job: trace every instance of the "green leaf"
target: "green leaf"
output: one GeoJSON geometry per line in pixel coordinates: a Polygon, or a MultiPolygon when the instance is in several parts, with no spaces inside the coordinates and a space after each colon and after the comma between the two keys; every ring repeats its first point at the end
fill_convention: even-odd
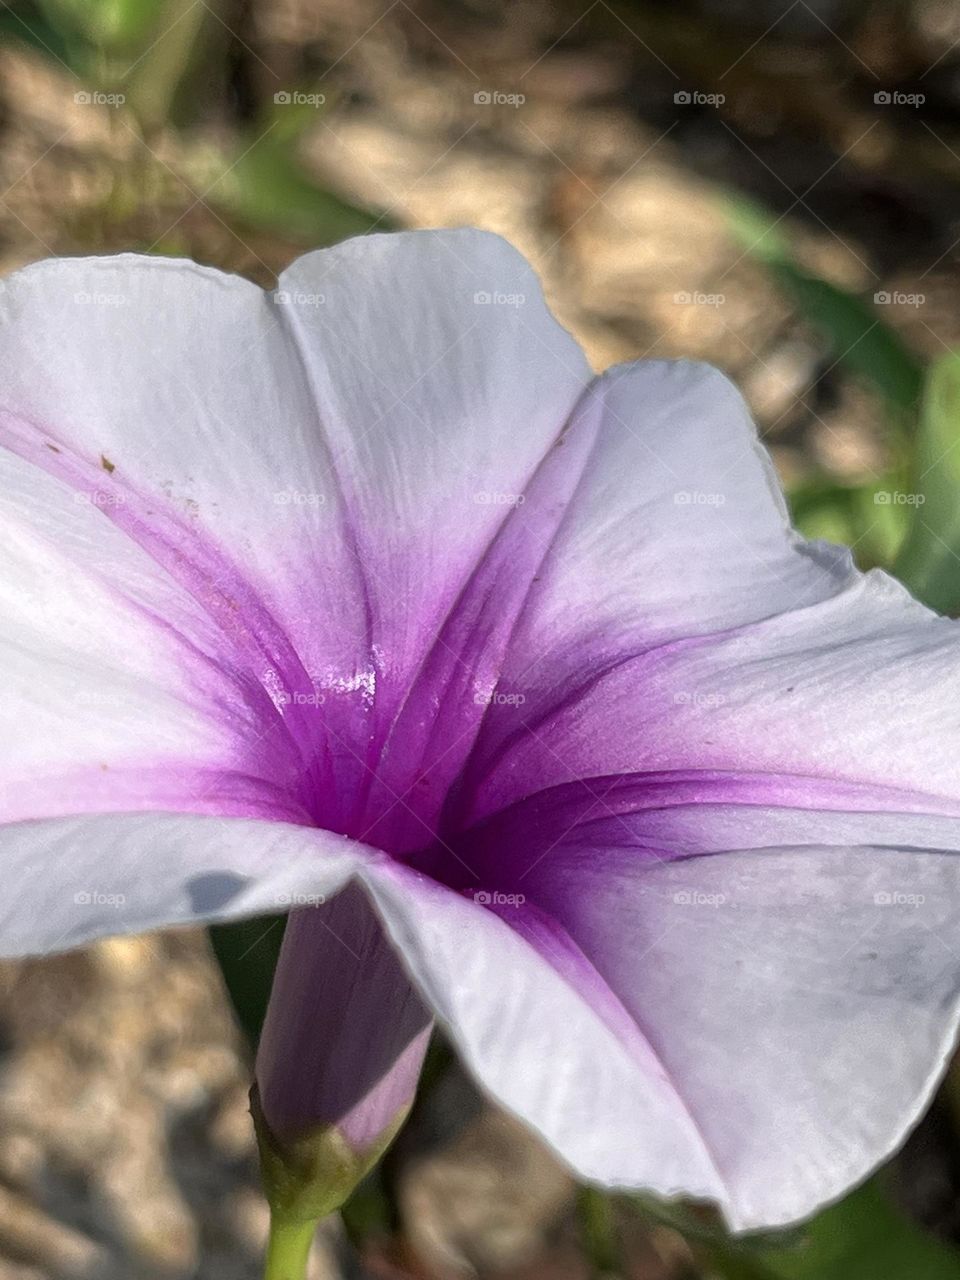
{"type": "Polygon", "coordinates": [[[823,279],[804,271],[793,262],[788,244],[779,228],[780,221],[754,202],[735,197],[725,199],[723,208],[730,230],[749,255],[764,263],[786,296],[829,345],[833,358],[871,384],[900,415],[914,408],[919,398],[923,374],[922,366],[884,321],[876,308],[823,279]]]}
{"type": "Polygon", "coordinates": [[[880,1177],[875,1177],[837,1204],[821,1212],[802,1232],[801,1241],[789,1249],[761,1249],[759,1259],[775,1280],[958,1280],[960,1276],[960,1252],[922,1231],[896,1207],[886,1191],[880,1177]]]}
{"type": "Polygon", "coordinates": [[[805,272],[790,262],[775,262],[769,266],[784,292],[791,298],[804,317],[828,341],[832,353],[838,362],[870,383],[891,405],[901,410],[913,410],[919,398],[923,379],[922,365],[906,348],[896,333],[885,325],[874,308],[826,281],[805,272]]]}
{"type": "Polygon", "coordinates": [[[686,1239],[699,1260],[714,1274],[729,1280],[960,1280],[960,1251],[930,1236],[906,1217],[894,1204],[884,1186],[884,1175],[878,1175],[807,1223],[783,1233],[733,1237],[726,1233],[715,1218],[703,1216],[682,1204],[633,1199],[644,1215],[669,1226],[686,1239]]]}
{"type": "Polygon", "coordinates": [[[790,490],[789,499],[792,521],[805,537],[849,545],[856,540],[853,492],[849,487],[838,484],[825,477],[819,476],[808,482],[790,490]]]}
{"type": "Polygon", "coordinates": [[[889,566],[903,542],[908,526],[908,507],[893,499],[906,488],[903,480],[892,474],[867,487],[840,484],[821,474],[791,490],[789,497],[793,523],[807,537],[852,546],[861,567],[889,566]]]}
{"type": "Polygon", "coordinates": [[[169,22],[177,16],[170,15],[165,0],[97,0],[97,4],[91,4],[89,0],[82,0],[82,9],[95,16],[96,34],[99,43],[108,49],[120,48],[127,49],[142,45],[148,35],[156,31],[162,22],[169,22]]]}
{"type": "Polygon", "coordinates": [[[209,190],[209,200],[247,224],[273,231],[310,245],[328,245],[350,236],[365,233],[375,225],[384,230],[391,230],[392,224],[370,212],[357,208],[317,185],[303,170],[296,155],[296,139],[289,136],[290,124],[277,122],[272,133],[251,144],[244,141],[239,156],[209,190]]]}
{"type": "Polygon", "coordinates": [[[589,1262],[591,1275],[595,1277],[623,1275],[623,1265],[612,1197],[603,1189],[590,1185],[579,1187],[578,1202],[578,1216],[583,1250],[589,1262]]]}
{"type": "Polygon", "coordinates": [[[915,453],[915,480],[910,494],[912,517],[908,537],[893,571],[922,601],[944,613],[960,613],[960,353],[950,353],[937,360],[929,369],[924,387],[920,426],[915,453]]]}
{"type": "Polygon", "coordinates": [[[252,1049],[257,1045],[266,1011],[285,926],[285,915],[259,917],[211,926],[208,931],[214,954],[218,962],[238,1022],[243,1030],[252,1049]]]}
{"type": "Polygon", "coordinates": [[[765,262],[781,262],[790,260],[791,254],[788,240],[780,229],[783,223],[761,205],[738,194],[732,194],[724,197],[722,209],[729,227],[735,238],[743,247],[749,256],[765,262]]]}
{"type": "Polygon", "coordinates": [[[191,0],[166,0],[161,9],[160,21],[155,24],[160,33],[132,63],[132,72],[126,82],[128,102],[145,129],[162,125],[170,116],[175,95],[189,67],[202,53],[202,35],[205,23],[209,26],[210,11],[206,4],[191,0]]]}
{"type": "Polygon", "coordinates": [[[398,1228],[389,1194],[383,1184],[382,1165],[377,1165],[366,1176],[341,1208],[340,1213],[346,1236],[359,1254],[372,1237],[387,1237],[398,1228]]]}
{"type": "Polygon", "coordinates": [[[903,477],[887,476],[873,485],[855,490],[852,499],[858,535],[853,540],[861,567],[890,567],[903,544],[909,527],[909,509],[900,503],[891,500],[895,494],[904,493],[906,486],[903,477]]]}
{"type": "Polygon", "coordinates": [[[69,38],[64,34],[59,25],[34,6],[29,4],[20,6],[3,5],[0,9],[0,39],[12,39],[23,43],[53,60],[64,64],[74,71],[87,59],[88,50],[75,48],[82,43],[76,34],[69,38]]]}
{"type": "Polygon", "coordinates": [[[157,26],[165,7],[164,0],[38,0],[50,22],[65,34],[72,33],[104,51],[133,46],[157,26]]]}

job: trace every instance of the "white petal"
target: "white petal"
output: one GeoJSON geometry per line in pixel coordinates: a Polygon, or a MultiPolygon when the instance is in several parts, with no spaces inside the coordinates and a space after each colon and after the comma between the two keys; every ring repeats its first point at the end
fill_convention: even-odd
{"type": "Polygon", "coordinates": [[[448,1028],[460,1056],[484,1088],[541,1134],[583,1178],[723,1200],[722,1185],[693,1119],[641,1033],[596,980],[587,999],[573,980],[583,961],[553,939],[549,922],[536,912],[507,906],[504,918],[405,869],[384,862],[363,875],[390,935],[423,997],[448,1028]]]}
{"type": "MultiPolygon", "coordinates": [[[[370,770],[440,626],[510,509],[494,499],[520,494],[587,381],[588,370],[576,345],[549,316],[530,268],[501,240],[474,231],[373,237],[308,256],[288,271],[275,298],[246,282],[182,262],[126,257],[41,263],[9,278],[0,297],[0,524],[14,554],[0,568],[0,656],[12,676],[0,712],[0,815],[8,819],[115,808],[159,808],[298,818],[312,795],[322,799],[326,825],[359,831],[370,770]],[[477,304],[474,294],[487,288],[495,301],[477,304]]],[[[402,760],[382,808],[416,780],[420,760],[402,760]]]]}
{"type": "Polygon", "coordinates": [[[9,956],[65,950],[99,936],[141,932],[164,925],[228,919],[289,910],[299,902],[333,894],[362,866],[383,856],[325,831],[280,822],[152,814],[123,814],[0,825],[0,861],[4,867],[5,889],[0,906],[0,953],[9,956]]]}
{"type": "Polygon", "coordinates": [[[805,542],[789,527],[776,480],[740,398],[727,381],[706,366],[646,363],[608,376],[597,389],[596,445],[566,519],[541,570],[517,630],[499,686],[518,700],[491,708],[461,792],[462,812],[476,818],[548,786],[638,773],[705,770],[785,775],[868,785],[878,808],[904,807],[889,789],[928,794],[930,807],[960,804],[960,778],[951,744],[960,745],[960,631],[915,603],[902,588],[880,573],[860,575],[845,551],[805,542]]]}
{"type": "MultiPolygon", "coordinates": [[[[723,1206],[731,1225],[739,1229],[788,1223],[808,1215],[864,1177],[896,1148],[922,1112],[951,1053],[960,1015],[960,853],[884,847],[785,847],[742,850],[655,864],[583,845],[526,884],[531,895],[562,922],[636,1019],[695,1120],[724,1183],[723,1206]]],[[[951,819],[953,850],[960,842],[960,824],[951,819]]],[[[861,815],[849,824],[870,826],[861,815]]]]}

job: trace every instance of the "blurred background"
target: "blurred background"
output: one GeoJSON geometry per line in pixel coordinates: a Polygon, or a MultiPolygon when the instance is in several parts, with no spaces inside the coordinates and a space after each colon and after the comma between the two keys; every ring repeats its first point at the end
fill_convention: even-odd
{"type": "MultiPolygon", "coordinates": [[[[851,543],[862,565],[892,565],[920,596],[947,612],[960,612],[960,356],[960,5],[943,0],[700,0],[622,0],[11,0],[0,5],[0,274],[42,256],[125,250],[190,256],[268,284],[299,251],[377,228],[477,225],[503,233],[537,266],[554,310],[582,342],[596,368],[651,355],[704,357],[730,372],[748,397],[805,532],[851,543]]],[[[250,1058],[207,936],[182,933],[105,942],[84,952],[0,967],[0,1280],[255,1280],[266,1227],[246,1102],[250,1058]]],[[[439,1043],[411,1122],[382,1170],[317,1240],[315,1276],[679,1280],[939,1280],[960,1276],[960,1077],[952,1070],[932,1111],[887,1170],[809,1225],[782,1236],[731,1241],[710,1212],[585,1191],[515,1122],[484,1104],[439,1043]]],[[[227,970],[266,965],[280,933],[270,921],[216,939],[227,970]]]]}

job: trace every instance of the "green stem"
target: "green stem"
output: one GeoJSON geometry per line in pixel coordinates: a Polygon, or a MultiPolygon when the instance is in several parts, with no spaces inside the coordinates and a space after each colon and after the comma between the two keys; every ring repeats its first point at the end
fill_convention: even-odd
{"type": "Polygon", "coordinates": [[[264,1280],[306,1280],[308,1260],[317,1224],[313,1222],[293,1221],[282,1219],[273,1214],[271,1220],[264,1275],[264,1280]]]}

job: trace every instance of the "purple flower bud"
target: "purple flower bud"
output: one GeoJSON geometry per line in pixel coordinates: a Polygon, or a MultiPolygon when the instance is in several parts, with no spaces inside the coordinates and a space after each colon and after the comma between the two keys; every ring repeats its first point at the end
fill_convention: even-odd
{"type": "Polygon", "coordinates": [[[382,1149],[385,1134],[393,1135],[413,1100],[432,1025],[431,1015],[415,993],[365,894],[352,884],[330,901],[294,911],[289,918],[257,1057],[256,1074],[261,1110],[271,1133],[282,1145],[320,1130],[335,1129],[358,1156],[382,1149]]]}

